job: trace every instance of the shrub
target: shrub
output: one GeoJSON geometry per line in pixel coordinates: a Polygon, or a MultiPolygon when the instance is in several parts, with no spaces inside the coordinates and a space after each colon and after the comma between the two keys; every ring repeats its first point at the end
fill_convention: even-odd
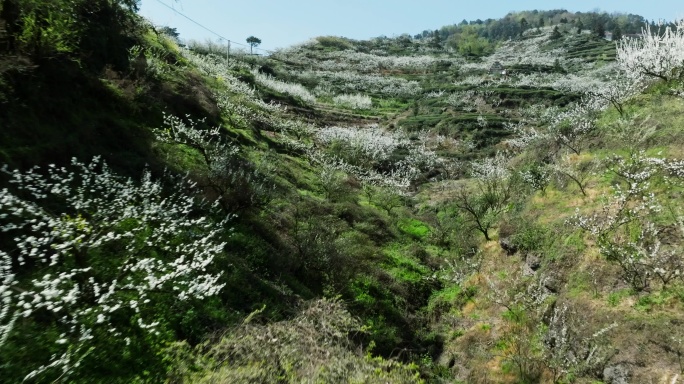
{"type": "Polygon", "coordinates": [[[188,348],[181,344],[169,350],[169,355],[176,356],[177,366],[174,375],[195,382],[224,382],[237,383],[260,382],[299,383],[306,381],[316,382],[413,383],[421,382],[415,367],[356,352],[350,336],[355,333],[364,332],[358,320],[354,319],[339,301],[323,299],[308,303],[297,316],[290,320],[264,325],[253,324],[249,321],[229,332],[200,359],[187,352],[188,348]]]}
{"type": "Polygon", "coordinates": [[[267,74],[263,74],[255,70],[251,72],[254,76],[257,83],[263,86],[274,90],[278,92],[290,95],[299,98],[305,102],[311,104],[316,102],[316,97],[307,90],[306,88],[299,84],[280,81],[273,77],[267,74]]]}
{"type": "Polygon", "coordinates": [[[49,166],[44,174],[37,168],[24,173],[3,169],[9,176],[12,187],[0,190],[0,231],[11,235],[3,238],[0,254],[0,294],[3,298],[3,308],[0,312],[0,343],[3,356],[13,356],[12,349],[19,347],[33,324],[49,329],[42,341],[52,343],[51,356],[37,353],[27,361],[6,359],[0,371],[21,372],[27,379],[41,375],[54,379],[78,372],[81,359],[93,368],[106,363],[87,358],[108,353],[121,357],[125,350],[142,353],[168,336],[166,325],[170,301],[190,302],[215,295],[221,290],[220,275],[209,272],[213,261],[223,253],[224,221],[217,222],[199,213],[203,206],[190,194],[196,186],[183,179],[175,179],[175,191],[169,192],[146,171],[139,183],[117,176],[97,156],[89,165],[73,160],[71,169],[49,166]]]}
{"type": "Polygon", "coordinates": [[[340,37],[330,36],[322,36],[315,39],[322,47],[338,50],[345,50],[353,48],[349,41],[345,39],[340,37]]]}
{"type": "Polygon", "coordinates": [[[533,221],[525,220],[521,218],[516,218],[512,220],[516,220],[517,224],[511,239],[516,248],[524,252],[540,250],[544,245],[548,235],[548,230],[542,226],[537,224],[533,221]]]}
{"type": "Polygon", "coordinates": [[[339,95],[333,97],[333,101],[336,105],[353,109],[368,109],[372,108],[372,101],[370,97],[366,95],[358,94],[353,95],[347,94],[339,95]]]}

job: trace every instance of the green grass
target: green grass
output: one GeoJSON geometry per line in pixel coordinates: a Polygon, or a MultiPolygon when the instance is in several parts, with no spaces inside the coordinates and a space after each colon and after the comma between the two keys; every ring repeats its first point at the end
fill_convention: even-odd
{"type": "Polygon", "coordinates": [[[430,232],[428,225],[418,220],[411,218],[404,218],[399,221],[397,225],[400,231],[410,236],[415,239],[420,240],[424,239],[430,232]]]}
{"type": "Polygon", "coordinates": [[[386,271],[392,276],[401,282],[416,284],[420,284],[428,276],[429,272],[427,268],[411,258],[404,255],[395,254],[388,254],[389,259],[385,265],[386,271]]]}
{"type": "Polygon", "coordinates": [[[615,307],[619,305],[622,300],[626,297],[628,297],[631,293],[629,289],[625,289],[614,292],[611,292],[607,297],[607,304],[612,307],[615,307]]]}
{"type": "Polygon", "coordinates": [[[446,313],[452,313],[459,310],[469,301],[473,301],[478,289],[475,287],[469,287],[465,288],[459,285],[453,284],[441,290],[433,292],[429,299],[426,309],[427,312],[432,318],[437,319],[446,313]]]}
{"type": "Polygon", "coordinates": [[[588,272],[582,271],[571,271],[566,287],[567,292],[567,296],[571,298],[579,298],[589,294],[592,288],[591,277],[588,272]]]}
{"type": "Polygon", "coordinates": [[[684,303],[684,286],[678,285],[674,285],[658,291],[648,293],[638,298],[634,306],[637,311],[648,313],[658,310],[661,310],[669,308],[676,308],[681,310],[684,303]]]}

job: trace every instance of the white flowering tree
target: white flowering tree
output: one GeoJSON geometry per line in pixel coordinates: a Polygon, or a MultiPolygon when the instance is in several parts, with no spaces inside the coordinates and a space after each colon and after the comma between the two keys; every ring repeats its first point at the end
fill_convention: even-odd
{"type": "Polygon", "coordinates": [[[315,137],[320,144],[327,146],[327,154],[353,166],[364,170],[362,172],[352,172],[362,179],[367,175],[378,173],[401,175],[401,178],[408,178],[410,182],[424,172],[434,169],[442,163],[442,159],[430,148],[424,144],[424,140],[419,140],[415,144],[404,131],[387,131],[375,125],[365,127],[325,127],[315,131],[315,137]],[[391,159],[398,151],[403,152],[401,160],[391,159]]]}
{"type": "Polygon", "coordinates": [[[607,337],[614,329],[618,327],[618,323],[614,322],[592,333],[588,332],[585,313],[581,313],[574,308],[569,307],[567,303],[559,303],[554,306],[542,339],[542,356],[544,364],[553,376],[553,383],[563,382],[573,376],[583,375],[605,365],[608,359],[616,352],[609,343],[607,337]]]}
{"type": "Polygon", "coordinates": [[[36,366],[27,367],[25,362],[14,362],[11,354],[2,352],[4,366],[21,365],[27,379],[52,371],[63,377],[76,369],[81,359],[101,346],[106,346],[111,338],[139,344],[148,334],[158,334],[165,314],[159,303],[170,300],[189,301],[216,295],[224,286],[219,281],[220,273],[210,273],[209,269],[217,256],[223,253],[224,223],[209,219],[201,213],[206,213],[191,192],[195,186],[183,179],[175,180],[175,192],[170,193],[146,171],[139,182],[118,176],[97,156],[89,165],[73,160],[70,168],[51,165],[45,169],[35,168],[26,172],[1,170],[10,177],[8,188],[0,190],[0,330],[0,350],[13,339],[15,344],[21,340],[21,326],[35,322],[52,331],[53,356],[35,356],[36,366]]]}
{"type": "Polygon", "coordinates": [[[666,27],[664,31],[651,31],[648,25],[643,29],[640,38],[623,38],[617,44],[617,63],[637,80],[645,78],[659,78],[665,80],[680,78],[684,75],[684,19],[675,22],[675,28],[666,27]]]}
{"type": "Polygon", "coordinates": [[[309,104],[312,104],[316,102],[316,97],[308,91],[305,87],[300,84],[284,82],[277,79],[267,74],[262,74],[257,70],[253,70],[251,72],[254,76],[257,83],[265,87],[275,90],[275,91],[293,96],[298,97],[303,101],[309,104]]]}
{"type": "Polygon", "coordinates": [[[570,223],[589,232],[595,238],[601,254],[621,268],[624,280],[636,291],[648,290],[654,281],[659,282],[663,287],[674,281],[681,281],[684,277],[684,261],[681,256],[684,245],[684,216],[678,206],[668,206],[664,194],[656,193],[660,188],[681,188],[681,180],[684,176],[684,161],[649,157],[642,151],[633,153],[628,157],[617,156],[612,159],[611,171],[625,182],[614,186],[614,194],[603,206],[600,211],[588,216],[578,212],[570,219],[570,223]]]}
{"type": "Polygon", "coordinates": [[[182,119],[171,115],[164,115],[165,128],[153,130],[158,140],[167,143],[175,145],[183,145],[194,149],[201,155],[205,166],[201,187],[218,198],[218,202],[226,212],[231,213],[259,204],[265,204],[270,197],[270,189],[272,185],[268,185],[263,170],[241,157],[239,148],[225,140],[219,127],[208,129],[200,129],[195,122],[189,119],[187,123],[182,119]]]}
{"type": "Polygon", "coordinates": [[[590,136],[596,127],[595,121],[597,112],[602,109],[602,102],[596,98],[584,98],[581,102],[574,105],[566,110],[557,114],[552,120],[549,127],[549,134],[558,147],[564,147],[578,155],[584,150],[590,136]]]}
{"type": "Polygon", "coordinates": [[[372,109],[372,100],[369,96],[361,94],[341,94],[333,97],[333,103],[337,106],[353,109],[372,109]]]}
{"type": "MultiPolygon", "coordinates": [[[[510,122],[504,123],[504,127],[512,133],[512,137],[505,141],[507,147],[515,152],[519,152],[534,146],[536,150],[546,152],[548,156],[556,156],[563,147],[577,155],[584,150],[596,128],[596,119],[599,113],[606,105],[606,99],[592,96],[583,98],[580,102],[570,105],[565,111],[555,107],[550,108],[534,106],[522,110],[522,119],[516,123],[510,122]]],[[[623,99],[616,99],[615,103],[621,103],[623,99]]]]}
{"type": "Polygon", "coordinates": [[[491,240],[490,231],[497,223],[501,215],[507,211],[516,186],[515,181],[510,172],[508,164],[509,159],[500,151],[494,158],[485,159],[471,164],[475,188],[468,189],[463,185],[455,194],[454,205],[463,212],[471,229],[481,232],[487,241],[491,240]]]}
{"type": "Polygon", "coordinates": [[[553,163],[548,166],[550,171],[556,178],[560,186],[564,187],[569,182],[574,183],[579,189],[583,196],[587,196],[587,185],[589,178],[595,171],[599,163],[599,162],[593,159],[586,161],[580,161],[576,160],[576,157],[565,155],[553,163]]]}
{"type": "Polygon", "coordinates": [[[337,93],[354,94],[360,93],[364,94],[369,93],[378,96],[405,97],[417,96],[421,90],[421,86],[417,81],[396,77],[357,73],[352,71],[314,71],[306,70],[304,71],[293,71],[289,72],[289,76],[297,79],[303,83],[316,83],[320,87],[337,93]]]}
{"type": "Polygon", "coordinates": [[[633,81],[627,74],[621,71],[605,82],[593,90],[588,91],[587,94],[610,103],[618,112],[622,117],[624,114],[623,103],[643,90],[642,83],[633,81]]]}
{"type": "Polygon", "coordinates": [[[331,126],[318,129],[315,133],[315,137],[323,144],[334,148],[330,149],[335,152],[340,157],[352,164],[367,167],[371,167],[376,165],[380,162],[387,160],[397,148],[409,148],[411,143],[407,137],[401,132],[388,132],[374,124],[366,127],[347,127],[331,126]]]}

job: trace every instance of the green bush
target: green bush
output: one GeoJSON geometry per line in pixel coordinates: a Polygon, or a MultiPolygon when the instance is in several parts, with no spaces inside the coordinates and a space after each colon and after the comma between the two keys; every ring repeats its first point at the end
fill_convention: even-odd
{"type": "Polygon", "coordinates": [[[118,70],[128,69],[128,50],[134,43],[141,24],[137,23],[136,11],[138,2],[133,0],[9,0],[3,3],[3,16],[6,20],[11,49],[27,54],[35,60],[40,61],[62,55],[77,59],[88,68],[99,71],[109,64],[118,70]]]}
{"type": "Polygon", "coordinates": [[[534,218],[530,218],[519,214],[510,217],[501,225],[499,233],[501,238],[508,237],[514,246],[519,250],[523,252],[528,252],[540,250],[544,248],[547,242],[549,230],[536,222],[534,218]]]}
{"type": "Polygon", "coordinates": [[[419,240],[423,239],[430,233],[430,229],[428,225],[416,219],[410,218],[403,218],[397,224],[400,231],[411,236],[413,238],[419,240]]]}
{"type": "Polygon", "coordinates": [[[518,230],[512,237],[513,244],[520,250],[524,252],[534,251],[542,249],[544,247],[545,241],[548,235],[548,230],[542,226],[532,222],[524,222],[518,230]]]}

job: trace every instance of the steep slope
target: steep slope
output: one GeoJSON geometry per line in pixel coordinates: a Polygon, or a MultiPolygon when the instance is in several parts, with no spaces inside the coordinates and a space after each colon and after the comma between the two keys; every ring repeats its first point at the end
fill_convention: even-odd
{"type": "MultiPolygon", "coordinates": [[[[184,47],[135,16],[131,2],[64,2],[58,5],[115,20],[98,31],[117,48],[111,56],[94,48],[92,39],[72,38],[69,19],[59,23],[51,2],[3,2],[2,20],[10,23],[8,4],[18,4],[21,17],[42,20],[43,25],[15,24],[22,28],[44,28],[40,38],[19,40],[0,51],[0,148],[5,164],[0,180],[0,273],[3,302],[0,321],[0,376],[2,381],[147,382],[573,382],[676,381],[681,373],[678,326],[682,320],[681,223],[682,76],[655,83],[613,56],[615,46],[568,21],[529,29],[478,53],[430,39],[383,38],[363,42],[324,36],[265,58],[236,52],[228,56],[211,44],[184,47]]],[[[74,33],[82,37],[98,26],[91,22],[74,33]]],[[[17,37],[7,27],[1,41],[17,37]]],[[[681,73],[677,66],[668,69],[667,77],[681,73]]]]}

